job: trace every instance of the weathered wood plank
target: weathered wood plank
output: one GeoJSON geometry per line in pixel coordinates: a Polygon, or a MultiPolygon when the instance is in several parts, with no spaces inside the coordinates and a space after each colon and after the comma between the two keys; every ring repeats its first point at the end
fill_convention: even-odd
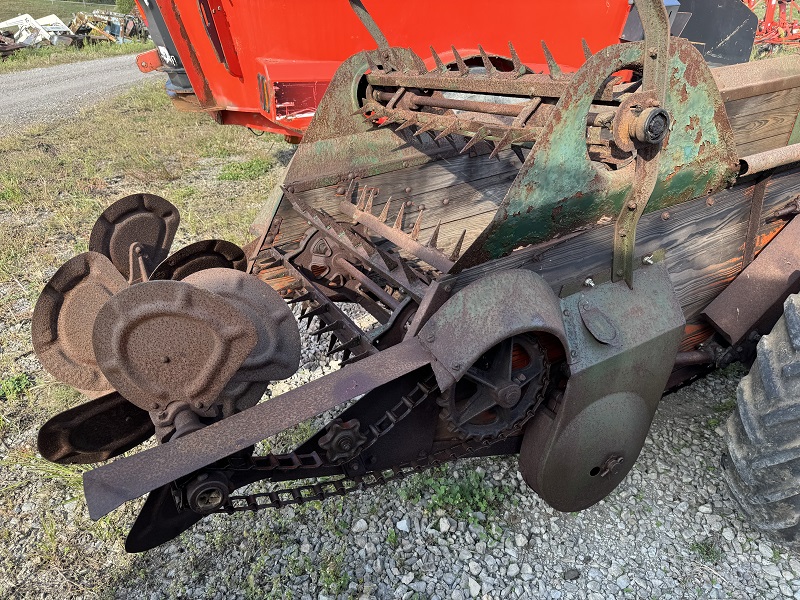
{"type": "Polygon", "coordinates": [[[725,104],[725,108],[728,115],[729,119],[767,112],[776,109],[782,109],[790,107],[794,107],[795,115],[800,104],[800,88],[792,88],[790,89],[777,91],[757,96],[730,101],[725,104]]]}
{"type": "MultiPolygon", "coordinates": [[[[743,147],[760,140],[771,140],[775,147],[785,146],[795,122],[797,115],[797,109],[792,107],[784,109],[775,109],[770,111],[733,119],[731,121],[737,148],[743,147]]],[[[739,151],[741,156],[747,155],[739,151]]]]}

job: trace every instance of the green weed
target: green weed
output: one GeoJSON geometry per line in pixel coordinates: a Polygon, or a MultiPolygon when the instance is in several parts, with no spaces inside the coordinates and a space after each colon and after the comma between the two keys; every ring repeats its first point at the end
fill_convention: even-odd
{"type": "Polygon", "coordinates": [[[240,181],[255,180],[262,176],[267,174],[273,165],[273,161],[260,158],[256,158],[242,162],[232,162],[225,165],[221,171],[219,176],[219,180],[226,181],[240,181]]]}
{"type": "Polygon", "coordinates": [[[722,558],[723,553],[714,540],[710,538],[698,542],[694,542],[690,545],[690,549],[704,562],[711,563],[716,563],[722,558]]]}
{"type": "Polygon", "coordinates": [[[31,378],[26,373],[20,373],[6,378],[0,381],[0,400],[4,400],[14,402],[21,398],[28,390],[32,384],[31,378]]]}

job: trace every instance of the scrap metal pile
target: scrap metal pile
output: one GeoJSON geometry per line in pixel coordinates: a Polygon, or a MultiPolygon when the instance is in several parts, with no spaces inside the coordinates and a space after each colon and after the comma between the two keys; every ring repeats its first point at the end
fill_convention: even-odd
{"type": "Polygon", "coordinates": [[[133,39],[147,39],[148,32],[143,20],[138,14],[124,14],[96,10],[89,14],[81,13],[74,15],[68,26],[54,14],[36,20],[28,14],[20,15],[0,23],[0,58],[5,58],[20,50],[51,45],[56,46],[73,46],[80,49],[87,43],[105,42],[124,43],[133,39]]]}
{"type": "MultiPolygon", "coordinates": [[[[89,250],[64,264],[43,290],[33,315],[33,345],[45,369],[93,399],[54,417],[39,432],[39,452],[57,463],[93,463],[123,454],[155,435],[159,444],[85,473],[84,485],[90,516],[96,520],[127,501],[149,495],[126,541],[128,551],[143,551],[171,539],[209,514],[264,510],[328,498],[394,480],[447,460],[516,453],[524,480],[548,503],[562,512],[584,509],[606,496],[624,479],[640,452],[662,392],[731,362],[751,359],[757,341],[778,319],[774,309],[800,285],[796,184],[800,159],[795,122],[800,104],[800,63],[781,59],[711,69],[690,41],[673,37],[662,0],[637,0],[644,40],[611,45],[593,54],[585,43],[585,63],[573,74],[560,68],[545,45],[548,73],[533,72],[510,43],[506,53],[432,54],[432,70],[413,49],[390,46],[362,3],[351,4],[377,47],[346,59],[334,74],[278,191],[268,203],[255,240],[242,249],[220,239],[197,242],[168,255],[179,221],[177,209],[161,197],[141,194],[121,199],[101,214],[89,237],[89,250]],[[341,369],[259,404],[269,382],[294,374],[300,361],[300,329],[287,304],[297,304],[311,335],[329,337],[328,354],[341,358],[341,369]],[[333,409],[338,415],[288,454],[255,453],[258,442],[333,409]],[[771,128],[750,139],[752,114],[776,93],[794,113],[788,129],[771,128]],[[369,314],[377,326],[364,329],[342,308],[349,303],[369,314]],[[252,492],[249,483],[272,481],[269,492],[252,492]]],[[[792,396],[773,395],[763,406],[756,392],[740,400],[748,419],[736,429],[727,474],[748,503],[747,490],[768,486],[791,467],[797,409],[792,396]],[[776,443],[760,446],[751,441],[753,431],[772,436],[776,443]]],[[[758,515],[786,540],[796,539],[799,524],[786,518],[792,483],[781,488],[783,496],[759,496],[758,515]]],[[[781,351],[793,361],[800,350],[799,336],[781,351]]]]}

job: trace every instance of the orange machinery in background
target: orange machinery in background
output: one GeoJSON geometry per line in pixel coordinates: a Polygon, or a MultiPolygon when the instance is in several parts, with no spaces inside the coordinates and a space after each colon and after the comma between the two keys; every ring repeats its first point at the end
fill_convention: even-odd
{"type": "Polygon", "coordinates": [[[346,58],[362,50],[377,49],[377,44],[367,27],[371,18],[392,46],[411,47],[431,69],[436,66],[429,47],[433,47],[445,63],[454,61],[453,49],[470,64],[469,58],[479,56],[479,45],[495,60],[510,56],[509,40],[524,64],[535,71],[548,71],[541,41],[546,38],[553,57],[565,71],[575,70],[585,61],[582,38],[594,52],[619,41],[630,10],[629,0],[582,0],[576,4],[546,0],[513,0],[491,4],[481,0],[408,0],[404,2],[324,0],[137,0],[157,48],[136,58],[142,71],[158,69],[169,73],[168,91],[180,109],[208,111],[218,122],[283,134],[291,141],[299,141],[336,69],[346,58]]]}

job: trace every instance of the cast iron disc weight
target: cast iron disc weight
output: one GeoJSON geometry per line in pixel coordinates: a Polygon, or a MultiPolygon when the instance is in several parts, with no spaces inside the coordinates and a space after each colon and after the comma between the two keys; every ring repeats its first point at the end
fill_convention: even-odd
{"type": "Polygon", "coordinates": [[[92,344],[92,334],[94,321],[102,306],[113,296],[128,287],[126,281],[109,260],[100,253],[86,252],[70,259],[54,274],[41,293],[34,308],[32,319],[32,339],[34,350],[45,369],[57,379],[78,389],[96,392],[107,393],[114,390],[97,364],[92,344]]]}
{"type": "Polygon", "coordinates": [[[256,277],[233,269],[213,268],[195,273],[186,278],[186,282],[214,293],[228,301],[244,313],[255,324],[259,339],[256,346],[234,376],[232,382],[242,381],[261,382],[288,378],[299,368],[301,346],[299,328],[290,308],[273,288],[256,277]]]}
{"type": "Polygon", "coordinates": [[[58,414],[45,423],[39,432],[37,444],[40,454],[49,461],[64,464],[85,464],[103,461],[121,454],[141,444],[152,436],[155,429],[148,413],[129,402],[117,392],[112,393],[79,405],[58,414]]]}
{"type": "Polygon", "coordinates": [[[180,221],[179,211],[176,207],[161,197],[150,194],[133,194],[116,201],[103,212],[96,222],[90,234],[89,249],[107,256],[127,280],[130,276],[129,254],[131,245],[137,242],[142,245],[144,263],[148,273],[167,257],[180,221]]]}
{"type": "Polygon", "coordinates": [[[150,280],[183,280],[193,273],[212,268],[224,268],[242,271],[246,269],[247,261],[243,250],[235,244],[229,241],[212,239],[193,243],[180,249],[160,263],[150,275],[150,280]]]}
{"type": "Polygon", "coordinates": [[[256,327],[245,314],[231,303],[212,293],[180,281],[150,281],[133,286],[114,296],[99,312],[94,325],[93,344],[100,368],[117,390],[136,406],[149,411],[160,410],[175,401],[188,403],[194,411],[203,416],[210,415],[222,390],[256,345],[258,338],[256,327]]]}

